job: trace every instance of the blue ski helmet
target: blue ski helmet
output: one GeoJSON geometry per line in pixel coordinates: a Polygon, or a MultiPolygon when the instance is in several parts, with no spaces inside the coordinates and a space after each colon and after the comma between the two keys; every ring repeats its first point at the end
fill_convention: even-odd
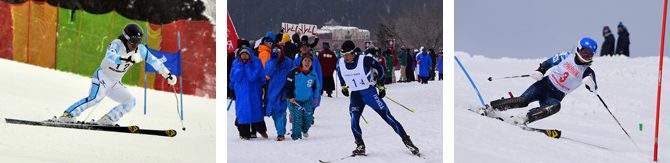
{"type": "Polygon", "coordinates": [[[577,46],[577,53],[578,57],[585,61],[590,62],[594,55],[594,54],[597,50],[597,42],[594,40],[588,37],[583,37],[579,42],[577,46]],[[587,51],[583,51],[584,49],[589,50],[587,51]]]}

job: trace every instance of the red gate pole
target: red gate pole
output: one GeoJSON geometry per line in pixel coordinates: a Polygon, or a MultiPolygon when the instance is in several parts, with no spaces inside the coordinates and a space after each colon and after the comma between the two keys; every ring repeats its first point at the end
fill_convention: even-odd
{"type": "Polygon", "coordinates": [[[660,53],[659,57],[660,59],[659,64],[659,68],[658,85],[657,94],[655,127],[654,148],[654,152],[653,161],[655,162],[657,161],[658,151],[658,141],[659,125],[659,121],[661,96],[662,74],[663,67],[664,45],[665,36],[666,22],[667,8],[668,0],[664,0],[664,8],[663,12],[662,31],[661,38],[660,53]]]}

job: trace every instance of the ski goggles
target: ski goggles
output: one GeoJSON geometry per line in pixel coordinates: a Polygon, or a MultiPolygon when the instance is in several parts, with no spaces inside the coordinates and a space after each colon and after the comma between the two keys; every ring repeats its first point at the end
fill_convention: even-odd
{"type": "Polygon", "coordinates": [[[130,36],[129,38],[128,36],[128,41],[132,44],[136,44],[141,43],[142,39],[142,37],[140,36],[130,36]]]}
{"type": "Polygon", "coordinates": [[[344,52],[344,50],[340,49],[340,51],[342,51],[341,55],[343,56],[347,55],[352,54],[352,55],[356,53],[355,52],[354,50],[347,51],[349,52],[344,52]]]}
{"type": "Polygon", "coordinates": [[[594,55],[594,52],[586,48],[582,48],[576,53],[578,53],[578,57],[583,61],[587,62],[591,62],[594,55]]]}

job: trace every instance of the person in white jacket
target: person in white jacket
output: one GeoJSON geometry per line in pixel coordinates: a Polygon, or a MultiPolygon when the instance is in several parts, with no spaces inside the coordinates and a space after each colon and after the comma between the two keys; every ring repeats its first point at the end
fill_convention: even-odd
{"type": "Polygon", "coordinates": [[[169,85],[174,86],[177,82],[177,78],[152,54],[148,51],[146,46],[140,43],[143,35],[142,29],[139,25],[131,23],[125,26],[122,35],[112,41],[106,50],[106,54],[101,63],[99,68],[95,71],[92,77],[92,84],[88,96],[74,103],[64,111],[63,115],[56,119],[59,122],[74,123],[79,115],[88,108],[98,104],[101,100],[107,96],[120,104],[112,108],[109,112],[93,123],[101,125],[114,125],[125,114],[134,108],[136,104],[136,100],[128,90],[121,82],[122,78],[130,67],[135,64],[145,60],[164,77],[169,85]]]}

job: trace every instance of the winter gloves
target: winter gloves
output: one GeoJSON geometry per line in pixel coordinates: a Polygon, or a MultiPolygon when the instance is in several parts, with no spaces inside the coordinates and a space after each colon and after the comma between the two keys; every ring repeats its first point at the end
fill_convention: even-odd
{"type": "Polygon", "coordinates": [[[599,94],[597,92],[597,87],[595,83],[595,82],[591,76],[586,76],[588,77],[583,78],[582,82],[584,83],[586,88],[591,92],[595,94],[599,94]]]}
{"type": "Polygon", "coordinates": [[[385,87],[383,85],[379,85],[377,86],[379,97],[380,98],[384,98],[386,93],[385,91],[385,87]]]}
{"type": "MultiPolygon", "coordinates": [[[[378,90],[378,95],[379,95],[378,97],[380,98],[384,98],[386,94],[385,89],[386,88],[382,85],[377,85],[376,87],[378,90]]],[[[344,85],[346,86],[342,86],[342,90],[341,88],[342,93],[345,97],[349,97],[349,93],[348,86],[344,85]]]]}
{"type": "Polygon", "coordinates": [[[129,53],[130,59],[133,63],[138,63],[142,61],[142,58],[140,54],[135,51],[129,53]]]}
{"type": "Polygon", "coordinates": [[[350,96],[349,95],[348,86],[344,85],[346,86],[342,86],[342,90],[341,88],[342,94],[346,97],[350,96]]]}
{"type": "Polygon", "coordinates": [[[168,85],[173,86],[175,86],[176,82],[177,84],[177,80],[176,76],[170,73],[168,73],[167,78],[166,77],[168,85]]]}
{"type": "Polygon", "coordinates": [[[544,75],[542,72],[538,71],[535,71],[531,73],[530,76],[531,77],[536,80],[538,81],[543,80],[541,79],[545,76],[544,75]]]}

